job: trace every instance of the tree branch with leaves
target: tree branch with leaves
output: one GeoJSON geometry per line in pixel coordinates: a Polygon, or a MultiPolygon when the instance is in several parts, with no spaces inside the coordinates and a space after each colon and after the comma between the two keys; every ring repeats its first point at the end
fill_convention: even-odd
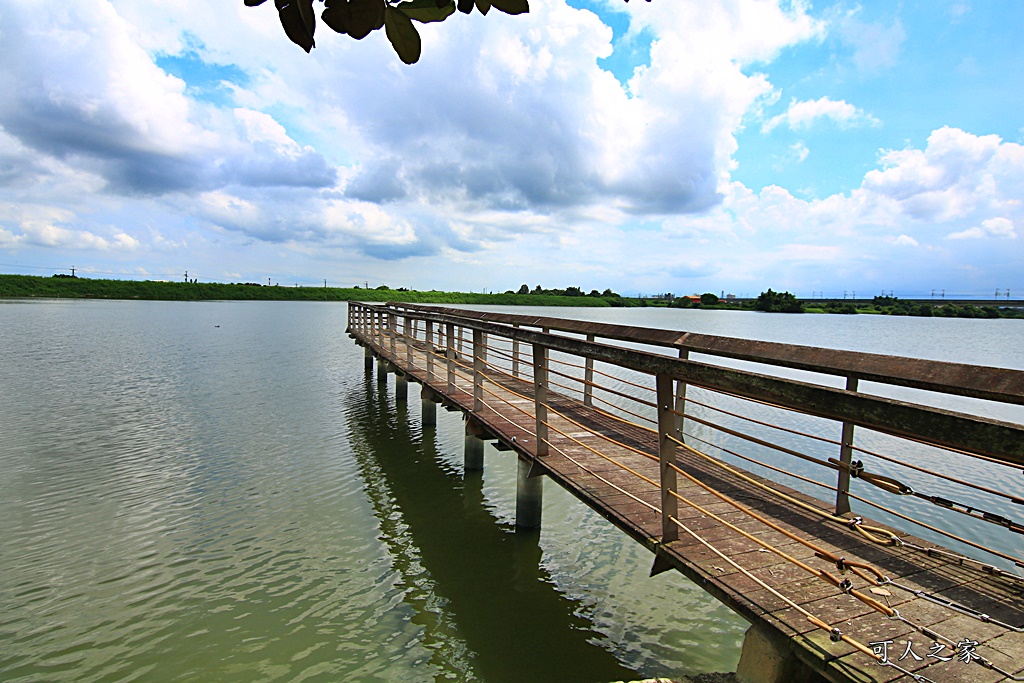
{"type": "MultiPolygon", "coordinates": [[[[425,23],[442,22],[457,11],[470,15],[474,8],[485,16],[492,8],[510,15],[524,14],[529,11],[528,0],[274,0],[281,23],[288,38],[308,53],[315,45],[314,35],[316,26],[315,1],[324,2],[324,8],[320,15],[321,20],[335,32],[360,40],[376,30],[384,28],[388,39],[403,62],[407,64],[417,63],[421,53],[421,39],[414,22],[425,23]]],[[[246,6],[254,7],[262,4],[267,0],[244,0],[246,6]]]]}

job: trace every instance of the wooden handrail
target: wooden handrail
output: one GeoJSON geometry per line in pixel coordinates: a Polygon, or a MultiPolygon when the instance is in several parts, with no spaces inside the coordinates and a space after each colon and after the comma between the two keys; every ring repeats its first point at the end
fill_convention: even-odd
{"type": "Polygon", "coordinates": [[[591,334],[601,338],[659,346],[720,357],[753,362],[875,382],[1019,405],[1024,405],[1024,371],[967,364],[763,341],[749,340],[681,331],[562,319],[406,304],[386,304],[393,307],[421,312],[432,311],[483,321],[548,329],[578,334],[591,334]]]}
{"type": "MultiPolygon", "coordinates": [[[[401,312],[452,326],[458,326],[539,346],[552,350],[605,362],[653,376],[663,374],[689,384],[770,403],[820,417],[854,424],[888,434],[984,456],[1015,466],[1024,466],[1024,425],[1012,423],[821,385],[720,366],[593,341],[527,329],[536,326],[562,329],[576,322],[511,316],[445,308],[386,304],[372,307],[394,313],[401,312]],[[511,318],[522,327],[511,327],[511,318]]],[[[607,334],[598,325],[597,336],[621,339],[607,334]]],[[[664,334],[665,330],[652,330],[653,336],[664,334]]],[[[633,334],[627,341],[644,341],[633,334]]],[[[836,352],[855,355],[874,356],[849,352],[836,352]]]]}

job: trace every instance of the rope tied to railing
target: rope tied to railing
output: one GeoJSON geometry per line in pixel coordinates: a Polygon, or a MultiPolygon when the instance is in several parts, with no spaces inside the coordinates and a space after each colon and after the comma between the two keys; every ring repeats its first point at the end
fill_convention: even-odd
{"type": "MultiPolygon", "coordinates": [[[[926,496],[913,491],[910,487],[892,478],[863,472],[860,468],[861,462],[859,461],[850,469],[855,475],[882,489],[897,495],[914,495],[947,509],[951,509],[1006,528],[1015,533],[1024,533],[1024,526],[1006,517],[957,503],[941,496],[926,496]]],[[[867,529],[857,525],[856,531],[872,542],[897,546],[903,546],[902,541],[894,533],[881,529],[867,529]]],[[[396,330],[392,331],[385,328],[378,328],[381,333],[389,336],[393,335],[407,344],[411,338],[415,344],[415,339],[407,336],[396,330]]],[[[1013,561],[1018,566],[1024,567],[1020,560],[1002,553],[996,552],[968,541],[969,544],[1013,561]]],[[[980,565],[983,570],[992,573],[998,573],[999,571],[984,563],[965,557],[962,559],[980,565]]],[[[888,511],[889,509],[857,496],[850,495],[854,498],[888,511]]],[[[470,370],[469,364],[456,361],[455,366],[470,370]]],[[[830,459],[829,466],[835,468],[842,467],[834,459],[830,459]]],[[[935,530],[957,540],[966,540],[940,530],[935,530]]],[[[895,513],[902,518],[921,524],[920,522],[899,514],[895,513]]],[[[820,515],[832,516],[830,512],[818,511],[820,515]]],[[[769,491],[774,490],[769,487],[765,487],[769,491]]],[[[1018,578],[1014,574],[1006,575],[1018,578]]],[[[1015,503],[1020,499],[1013,498],[1015,503]]],[[[712,462],[719,462],[713,458],[712,462]]],[[[929,524],[924,526],[932,528],[929,524]]]]}
{"type": "MultiPolygon", "coordinates": [[[[869,475],[869,477],[863,477],[867,481],[874,484],[875,482],[868,479],[872,476],[876,477],[876,481],[883,482],[887,480],[890,485],[890,489],[893,489],[901,495],[907,495],[908,492],[923,498],[943,507],[952,507],[958,504],[954,503],[956,502],[936,496],[928,497],[921,494],[914,493],[909,487],[904,485],[906,492],[903,491],[899,488],[901,483],[891,478],[886,477],[882,477],[882,475],[869,475]]],[[[985,513],[979,510],[978,512],[982,513],[982,518],[987,514],[989,518],[988,521],[991,521],[995,523],[1000,523],[1019,533],[1014,527],[1020,528],[1020,526],[1004,517],[990,513],[985,513]]],[[[837,586],[845,593],[853,593],[853,585],[849,578],[844,578],[837,586]]],[[[838,571],[843,574],[849,568],[854,566],[854,563],[847,562],[844,558],[839,558],[836,563],[838,571]]],[[[863,470],[863,465],[861,461],[857,461],[851,468],[852,477],[857,477],[863,470]]],[[[864,533],[861,527],[863,527],[863,520],[857,517],[856,524],[850,526],[859,532],[864,533]]],[[[893,535],[888,539],[883,539],[886,541],[891,542],[895,545],[903,545],[902,540],[893,535]]],[[[975,617],[985,621],[993,621],[993,623],[998,623],[991,619],[988,615],[981,613],[975,610],[979,616],[975,617]]],[[[841,637],[841,633],[838,628],[833,627],[830,631],[830,638],[837,640],[833,636],[838,632],[841,637]]],[[[488,366],[496,370],[501,374],[507,374],[489,363],[484,363],[488,366]]],[[[964,506],[968,514],[972,513],[976,509],[964,506]]],[[[820,572],[818,575],[822,578],[826,578],[827,572],[820,572]]],[[[497,396],[492,392],[486,389],[485,389],[486,393],[497,396]]],[[[493,382],[494,380],[486,375],[483,377],[493,382]]],[[[870,571],[872,568],[862,565],[862,567],[870,571]]],[[[569,437],[556,429],[556,433],[562,434],[564,436],[569,437]]],[[[880,584],[882,580],[885,580],[885,577],[880,577],[879,582],[880,584]]],[[[461,365],[468,369],[468,365],[458,364],[461,365]]],[[[1003,573],[997,570],[993,573],[1003,573]]],[[[568,438],[579,443],[576,439],[568,438]]],[[[823,556],[817,553],[816,553],[819,558],[823,556]]],[[[399,334],[398,337],[404,337],[404,335],[399,334]]],[[[677,520],[672,520],[681,525],[677,520]]],[[[886,488],[883,484],[880,488],[886,488]]],[[[485,405],[488,408],[495,409],[485,405]]],[[[985,567],[986,569],[990,569],[990,567],[985,567]]],[[[1016,628],[1011,626],[1010,628],[1016,628]]],[[[524,396],[523,398],[528,398],[524,396]]]]}

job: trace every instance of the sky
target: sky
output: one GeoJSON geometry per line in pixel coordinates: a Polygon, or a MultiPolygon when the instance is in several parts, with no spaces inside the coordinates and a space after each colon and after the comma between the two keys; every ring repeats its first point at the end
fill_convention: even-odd
{"type": "Polygon", "coordinates": [[[75,270],[79,276],[209,281],[481,291],[574,286],[632,294],[715,292],[751,296],[770,288],[806,296],[1024,297],[1024,3],[1007,0],[934,0],[806,2],[799,0],[533,0],[529,15],[455,14],[443,23],[419,25],[423,53],[417,65],[403,65],[380,30],[358,42],[319,23],[310,55],[285,38],[273,2],[250,8],[240,0],[66,0],[0,0],[0,272],[47,275],[75,270]]]}

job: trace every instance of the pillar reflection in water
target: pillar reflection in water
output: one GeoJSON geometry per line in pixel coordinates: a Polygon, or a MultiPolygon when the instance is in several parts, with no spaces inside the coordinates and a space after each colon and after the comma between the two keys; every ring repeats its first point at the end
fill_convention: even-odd
{"type": "MultiPolygon", "coordinates": [[[[436,641],[437,665],[456,660],[466,662],[473,670],[456,676],[487,681],[555,680],[574,681],[620,680],[635,677],[610,653],[594,643],[602,638],[587,621],[576,614],[579,606],[556,591],[541,564],[538,530],[519,531],[498,521],[489,508],[483,484],[514,487],[516,478],[489,470],[464,470],[453,415],[436,427],[411,422],[406,402],[392,401],[385,387],[371,382],[368,373],[362,390],[349,397],[349,430],[357,447],[357,461],[370,490],[384,491],[372,501],[379,519],[400,520],[402,538],[384,537],[400,581],[419,564],[429,578],[429,592],[409,591],[405,599],[424,615],[424,639],[436,641]],[[463,658],[455,656],[462,645],[468,650],[463,658]]],[[[515,457],[510,453],[492,456],[496,458],[515,457]]],[[[472,437],[462,429],[466,444],[472,437]]]]}

